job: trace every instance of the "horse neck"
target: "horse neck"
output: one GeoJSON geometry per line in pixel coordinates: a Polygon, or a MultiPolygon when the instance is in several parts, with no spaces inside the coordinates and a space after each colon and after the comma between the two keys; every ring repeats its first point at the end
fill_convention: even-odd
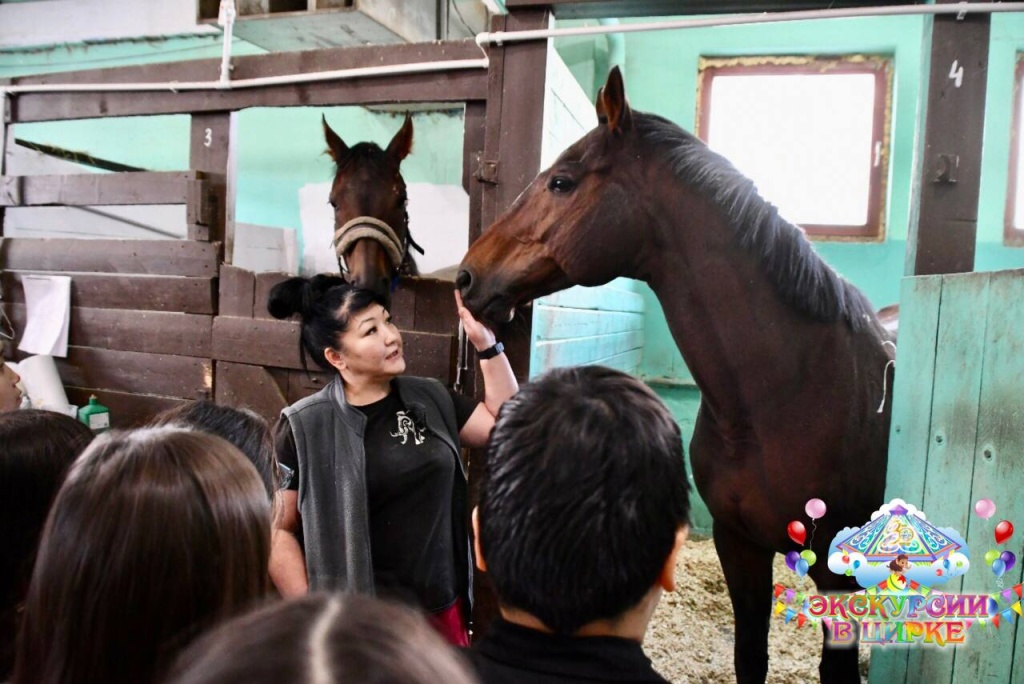
{"type": "Polygon", "coordinates": [[[771,419],[780,406],[796,401],[811,411],[817,402],[834,401],[835,383],[856,376],[858,367],[877,367],[880,385],[885,358],[881,345],[865,345],[844,319],[829,323],[815,321],[784,301],[764,271],[756,255],[740,246],[737,237],[714,206],[692,193],[680,193],[677,187],[668,203],[677,203],[675,210],[668,209],[658,224],[659,248],[651,251],[646,269],[648,281],[664,309],[671,332],[716,423],[740,426],[771,419]],[[865,346],[878,346],[866,353],[865,346]]]}

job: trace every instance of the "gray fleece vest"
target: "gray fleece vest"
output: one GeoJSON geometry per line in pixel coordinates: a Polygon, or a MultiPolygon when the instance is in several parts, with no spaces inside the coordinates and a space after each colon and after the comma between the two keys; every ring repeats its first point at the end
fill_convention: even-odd
{"type": "MultiPolygon", "coordinates": [[[[371,553],[365,469],[364,435],[366,416],[346,403],[341,378],[337,377],[319,392],[284,409],[295,439],[299,472],[298,506],[302,522],[306,563],[310,590],[343,590],[373,595],[375,591],[371,553]]],[[[454,405],[444,386],[436,380],[412,377],[398,377],[396,383],[400,399],[412,416],[449,447],[456,462],[452,517],[456,569],[459,579],[459,593],[468,611],[471,604],[472,561],[468,540],[466,474],[461,460],[454,405]]]]}

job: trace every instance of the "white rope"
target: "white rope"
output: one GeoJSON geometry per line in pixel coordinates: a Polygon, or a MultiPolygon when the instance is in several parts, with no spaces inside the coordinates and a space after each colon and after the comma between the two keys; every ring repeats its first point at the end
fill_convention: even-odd
{"type": "MultiPolygon", "coordinates": [[[[876,413],[883,413],[887,395],[887,376],[889,367],[895,365],[895,359],[890,359],[886,364],[883,370],[883,396],[880,404],[876,412],[876,413]]],[[[886,340],[882,342],[883,346],[888,345],[892,346],[895,354],[896,346],[892,341],[886,340]]]]}

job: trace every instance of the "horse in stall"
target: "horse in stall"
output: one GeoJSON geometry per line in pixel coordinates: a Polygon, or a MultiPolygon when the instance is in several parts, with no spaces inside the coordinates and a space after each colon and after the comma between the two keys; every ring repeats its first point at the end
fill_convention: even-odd
{"type": "MultiPolygon", "coordinates": [[[[735,671],[739,682],[764,682],[768,669],[768,635],[773,596],[773,557],[795,549],[787,534],[787,522],[804,517],[805,502],[814,497],[827,501],[828,514],[818,521],[812,547],[819,560],[809,570],[820,591],[857,590],[850,577],[835,575],[827,569],[828,542],[844,527],[862,524],[884,499],[891,401],[882,402],[891,344],[866,298],[818,257],[801,229],[783,220],[774,207],[759,196],[752,182],[692,135],[661,117],[632,110],[626,100],[622,76],[615,68],[597,98],[598,126],[566,150],[468,250],[455,281],[469,310],[492,324],[509,320],[516,305],[574,285],[596,286],[622,275],[647,282],[662,304],[673,336],[702,394],[690,450],[695,483],[714,518],[713,534],[735,615],[735,671]]],[[[822,682],[859,682],[857,648],[825,649],[819,667],[822,682]]]]}
{"type": "Polygon", "coordinates": [[[406,185],[400,171],[401,163],[411,151],[413,142],[413,127],[411,117],[407,114],[403,124],[384,151],[376,143],[362,142],[349,147],[331,128],[323,116],[323,127],[329,154],[337,166],[328,202],[334,209],[335,226],[333,243],[341,272],[349,282],[376,292],[388,301],[400,275],[417,275],[418,271],[409,247],[423,252],[410,235],[406,185]]]}

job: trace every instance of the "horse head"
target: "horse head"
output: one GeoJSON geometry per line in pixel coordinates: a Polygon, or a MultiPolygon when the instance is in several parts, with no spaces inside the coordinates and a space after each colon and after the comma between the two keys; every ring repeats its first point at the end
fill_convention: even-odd
{"type": "Polygon", "coordinates": [[[323,127],[329,154],[337,165],[329,199],[335,216],[334,245],[342,273],[349,282],[376,292],[389,301],[392,288],[400,274],[416,275],[416,266],[408,247],[419,248],[412,239],[409,231],[406,184],[400,172],[401,163],[411,151],[413,139],[412,119],[408,116],[385,150],[374,143],[362,142],[349,147],[323,118],[323,127]]]}
{"type": "Polygon", "coordinates": [[[626,99],[622,75],[616,67],[599,93],[596,106],[600,124],[566,150],[548,170],[542,171],[508,210],[471,246],[460,267],[456,282],[469,309],[491,323],[509,321],[515,306],[573,285],[598,285],[638,270],[642,253],[626,228],[642,220],[646,210],[637,204],[645,178],[650,175],[635,152],[632,111],[626,99]]]}

